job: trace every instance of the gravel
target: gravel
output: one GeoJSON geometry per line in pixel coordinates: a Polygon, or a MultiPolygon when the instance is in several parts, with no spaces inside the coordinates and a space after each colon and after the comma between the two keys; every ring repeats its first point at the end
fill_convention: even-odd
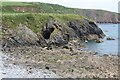
{"type": "Polygon", "coordinates": [[[54,73],[51,71],[44,69],[31,68],[31,67],[23,65],[25,66],[22,65],[22,66],[15,65],[15,62],[14,64],[10,64],[5,61],[9,60],[8,57],[9,56],[4,55],[1,51],[0,53],[0,79],[3,78],[57,78],[58,76],[54,73]]]}

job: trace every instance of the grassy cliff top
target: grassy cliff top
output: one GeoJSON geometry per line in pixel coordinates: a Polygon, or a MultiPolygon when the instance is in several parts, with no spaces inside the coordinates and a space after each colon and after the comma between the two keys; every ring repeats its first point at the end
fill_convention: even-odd
{"type": "Polygon", "coordinates": [[[60,25],[66,25],[64,24],[68,21],[71,21],[78,20],[78,21],[84,18],[85,17],[79,16],[81,15],[69,14],[57,14],[43,13],[45,14],[39,13],[6,13],[8,14],[3,14],[2,19],[2,24],[7,27],[14,29],[16,28],[16,26],[20,24],[20,23],[25,25],[31,29],[36,33],[40,32],[43,26],[49,21],[50,17],[54,18],[53,19],[58,21],[60,25]]]}
{"type": "Polygon", "coordinates": [[[50,17],[53,17],[53,19],[58,21],[60,25],[65,26],[63,27],[67,26],[67,21],[71,21],[78,20],[78,21],[84,18],[83,16],[77,14],[73,14],[73,12],[70,8],[66,8],[66,7],[55,4],[39,3],[34,3],[18,2],[3,2],[2,5],[2,24],[6,27],[13,29],[13,30],[16,29],[16,25],[17,27],[20,23],[25,25],[35,32],[36,33],[40,33],[42,28],[43,28],[48,21],[49,21],[50,17]],[[27,10],[25,12],[21,11],[23,10],[27,10]],[[33,9],[34,12],[33,13],[31,9],[33,9]],[[62,11],[62,13],[59,13],[59,11],[62,11]],[[69,9],[71,10],[68,10],[69,9]]]}
{"type": "Polygon", "coordinates": [[[113,12],[102,10],[86,9],[70,8],[56,4],[43,3],[33,2],[28,2],[30,3],[26,2],[2,2],[2,12],[5,13],[14,13],[12,12],[17,13],[47,13],[62,14],[75,14],[84,16],[90,19],[95,20],[99,22],[99,21],[108,22],[117,22],[118,18],[118,14],[113,12]]]}
{"type": "Polygon", "coordinates": [[[32,4],[31,3],[21,2],[2,2],[2,6],[32,6],[32,4]]]}

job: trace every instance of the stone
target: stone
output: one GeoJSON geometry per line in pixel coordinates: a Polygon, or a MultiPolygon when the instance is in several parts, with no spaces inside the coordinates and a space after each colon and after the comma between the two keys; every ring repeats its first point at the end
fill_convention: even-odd
{"type": "Polygon", "coordinates": [[[95,40],[97,44],[98,43],[102,43],[104,41],[100,39],[99,40],[95,40]]]}
{"type": "Polygon", "coordinates": [[[63,47],[63,48],[68,49],[70,48],[66,45],[64,46],[63,47]]]}
{"type": "Polygon", "coordinates": [[[115,39],[111,37],[107,37],[107,40],[115,40],[115,39]]]}
{"type": "Polygon", "coordinates": [[[5,43],[8,45],[13,46],[26,45],[37,45],[39,40],[36,34],[30,29],[24,25],[20,24],[16,27],[16,29],[9,38],[8,37],[5,43]]]}
{"type": "Polygon", "coordinates": [[[45,39],[42,35],[39,35],[39,39],[38,44],[42,47],[46,47],[47,45],[47,43],[45,39]]]}
{"type": "Polygon", "coordinates": [[[49,70],[49,68],[50,67],[46,66],[45,69],[49,70]]]}
{"type": "Polygon", "coordinates": [[[2,72],[2,74],[7,74],[4,72],[2,72]]]}

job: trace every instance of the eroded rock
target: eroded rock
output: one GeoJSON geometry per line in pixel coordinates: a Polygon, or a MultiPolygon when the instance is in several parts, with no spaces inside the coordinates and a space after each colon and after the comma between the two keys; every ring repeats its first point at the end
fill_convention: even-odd
{"type": "MultiPolygon", "coordinates": [[[[16,30],[10,35],[12,36],[10,36],[6,39],[5,40],[5,44],[4,45],[14,46],[25,45],[37,45],[38,44],[37,41],[39,41],[39,40],[36,34],[30,29],[24,25],[20,24],[16,27],[16,30]]],[[[4,42],[4,41],[3,40],[3,42],[4,42]]]]}
{"type": "Polygon", "coordinates": [[[104,41],[100,39],[96,40],[95,39],[96,43],[102,43],[104,41]]]}

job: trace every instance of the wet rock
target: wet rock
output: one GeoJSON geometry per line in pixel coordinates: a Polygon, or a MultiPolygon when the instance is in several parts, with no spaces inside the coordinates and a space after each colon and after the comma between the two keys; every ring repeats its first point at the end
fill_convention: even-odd
{"type": "Polygon", "coordinates": [[[100,39],[99,40],[95,40],[97,44],[98,43],[102,43],[104,41],[100,39]]]}
{"type": "Polygon", "coordinates": [[[115,39],[111,37],[107,37],[107,40],[115,40],[115,39]]]}
{"type": "Polygon", "coordinates": [[[2,72],[2,74],[6,74],[6,72],[2,72]]]}
{"type": "Polygon", "coordinates": [[[96,52],[95,51],[94,55],[98,55],[100,53],[96,52]]]}
{"type": "Polygon", "coordinates": [[[110,56],[108,54],[104,54],[103,56],[110,56]]]}
{"type": "Polygon", "coordinates": [[[108,30],[105,30],[105,32],[108,32],[108,30]]]}

